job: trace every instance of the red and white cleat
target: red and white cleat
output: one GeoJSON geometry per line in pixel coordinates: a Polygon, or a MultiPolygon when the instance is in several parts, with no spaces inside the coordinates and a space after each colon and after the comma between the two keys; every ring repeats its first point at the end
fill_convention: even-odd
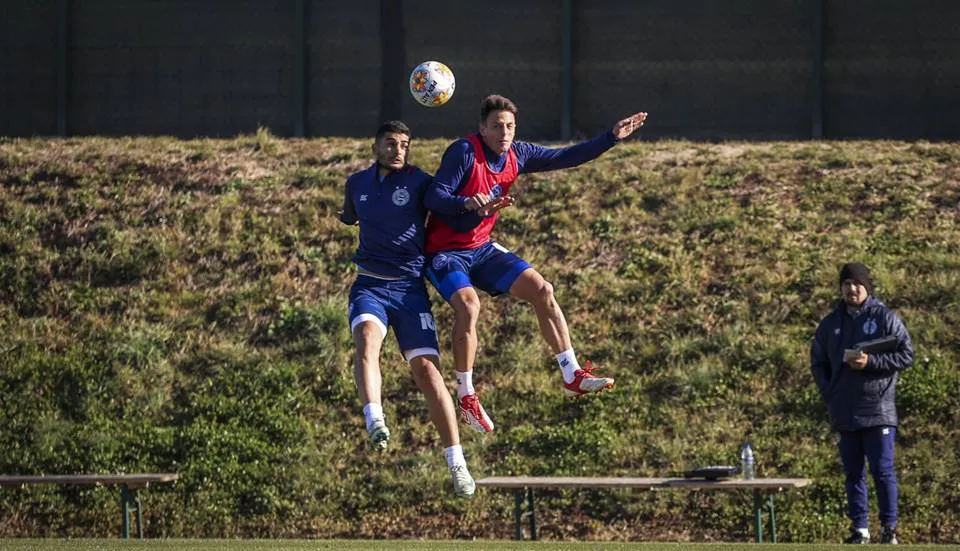
{"type": "Polygon", "coordinates": [[[475,431],[484,433],[494,431],[494,424],[485,411],[480,403],[476,394],[471,394],[462,397],[458,403],[458,407],[462,415],[467,422],[475,431]]]}
{"type": "Polygon", "coordinates": [[[564,391],[568,397],[576,397],[594,393],[598,393],[613,387],[615,383],[614,379],[594,376],[592,373],[594,368],[588,359],[583,368],[579,369],[574,372],[574,380],[569,383],[564,382],[564,391]]]}

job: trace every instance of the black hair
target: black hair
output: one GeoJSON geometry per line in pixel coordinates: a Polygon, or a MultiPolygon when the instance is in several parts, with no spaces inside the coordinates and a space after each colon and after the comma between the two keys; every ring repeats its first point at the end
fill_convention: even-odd
{"type": "Polygon", "coordinates": [[[399,120],[390,120],[392,121],[387,121],[381,124],[378,129],[375,138],[377,141],[386,134],[391,133],[406,134],[409,138],[411,134],[410,128],[403,122],[399,120]]]}

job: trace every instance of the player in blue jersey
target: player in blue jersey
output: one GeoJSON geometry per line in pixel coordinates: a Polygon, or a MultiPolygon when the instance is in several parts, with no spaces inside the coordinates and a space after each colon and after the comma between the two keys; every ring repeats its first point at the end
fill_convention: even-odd
{"type": "MultiPolygon", "coordinates": [[[[475,484],[468,470],[460,443],[455,410],[451,397],[438,370],[439,354],[435,328],[426,288],[422,278],[426,211],[422,199],[433,177],[406,162],[410,143],[410,129],[401,121],[391,121],[379,126],[373,146],[376,163],[348,177],[340,220],[347,224],[359,224],[359,244],[354,260],[359,274],[350,291],[348,316],[355,341],[354,371],[369,436],[374,447],[385,449],[391,436],[382,409],[379,357],[388,326],[392,326],[404,357],[411,367],[414,379],[425,396],[431,420],[439,431],[457,495],[468,497],[474,494],[475,484]]],[[[485,200],[469,202],[465,210],[484,208],[485,213],[496,205],[485,200]]]]}
{"type": "Polygon", "coordinates": [[[565,318],[554,297],[553,286],[523,260],[491,239],[490,234],[496,222],[496,213],[486,216],[484,211],[464,212],[466,206],[478,193],[503,202],[499,208],[513,203],[508,193],[519,174],[555,170],[577,166],[596,158],[644,125],[647,115],[642,111],[617,122],[610,130],[591,140],[563,148],[550,148],[514,140],[517,108],[513,102],[502,96],[494,95],[486,97],[481,106],[479,132],[453,143],[445,152],[433,183],[428,190],[425,201],[432,214],[427,226],[428,278],[455,310],[453,345],[458,383],[458,407],[470,426],[480,432],[490,432],[495,427],[481,405],[473,387],[472,376],[477,346],[476,324],[481,308],[475,286],[493,295],[508,293],[533,305],[542,335],[554,354],[562,372],[564,392],[570,397],[603,391],[614,386],[614,379],[595,376],[589,361],[581,368],[574,352],[565,318]]]}

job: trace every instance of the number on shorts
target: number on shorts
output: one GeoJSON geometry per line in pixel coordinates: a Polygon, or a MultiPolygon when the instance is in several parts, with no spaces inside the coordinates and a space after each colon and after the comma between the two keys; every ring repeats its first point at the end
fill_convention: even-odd
{"type": "Polygon", "coordinates": [[[420,313],[419,316],[422,330],[435,330],[435,326],[434,321],[430,313],[420,313]]]}

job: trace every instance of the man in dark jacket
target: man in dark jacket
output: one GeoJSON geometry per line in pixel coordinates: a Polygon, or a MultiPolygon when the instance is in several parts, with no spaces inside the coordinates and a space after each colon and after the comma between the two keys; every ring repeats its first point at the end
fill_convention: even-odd
{"type": "Polygon", "coordinates": [[[869,543],[868,506],[865,457],[868,461],[877,492],[882,528],[881,543],[896,543],[897,503],[897,481],[894,466],[894,439],[898,420],[895,404],[895,389],[899,373],[914,363],[911,339],[901,319],[874,296],[871,276],[867,267],[859,263],[850,263],[843,266],[839,276],[841,298],[836,309],[819,323],[811,350],[811,365],[813,376],[829,411],[832,429],[839,432],[839,448],[843,464],[848,502],[848,513],[852,522],[852,533],[846,543],[869,543]],[[861,351],[859,344],[889,336],[896,337],[897,342],[890,350],[869,354],[861,351]]]}

